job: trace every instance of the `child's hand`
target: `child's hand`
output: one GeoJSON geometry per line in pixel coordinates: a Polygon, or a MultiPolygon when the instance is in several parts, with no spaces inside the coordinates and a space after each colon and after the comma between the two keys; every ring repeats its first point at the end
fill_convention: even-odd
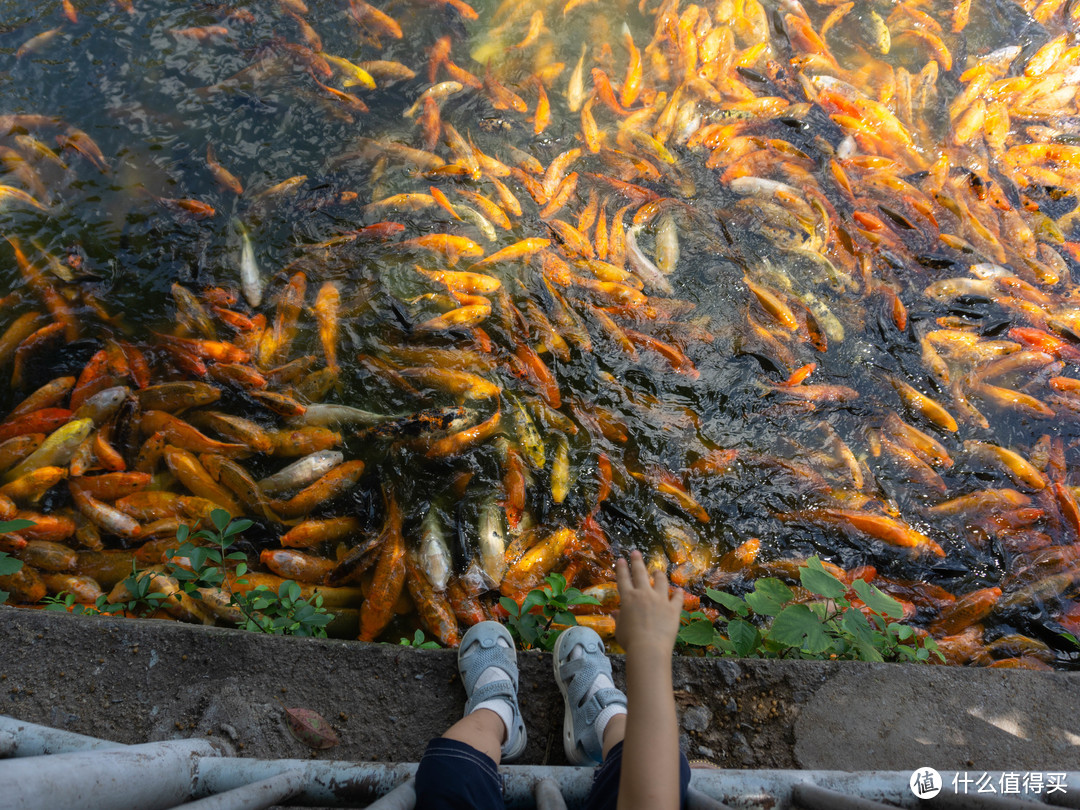
{"type": "Polygon", "coordinates": [[[621,558],[616,561],[616,577],[620,599],[620,609],[617,614],[616,639],[626,652],[643,647],[656,649],[669,656],[674,647],[675,639],[678,632],[683,601],[683,591],[677,588],[669,595],[668,580],[663,572],[655,574],[652,584],[640,552],[635,550],[631,554],[629,565],[621,558]]]}

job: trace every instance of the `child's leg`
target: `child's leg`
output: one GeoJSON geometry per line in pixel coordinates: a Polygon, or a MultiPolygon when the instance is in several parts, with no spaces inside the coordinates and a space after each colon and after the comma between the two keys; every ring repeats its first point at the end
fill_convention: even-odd
{"type": "Polygon", "coordinates": [[[517,701],[517,684],[518,672],[513,642],[508,631],[496,622],[483,622],[470,629],[463,638],[459,650],[459,669],[468,699],[464,716],[441,737],[431,741],[419,765],[416,776],[417,807],[434,810],[501,810],[505,807],[502,797],[502,780],[497,767],[502,758],[511,759],[521,754],[526,745],[526,735],[517,701]]]}
{"type": "MultiPolygon", "coordinates": [[[[622,759],[622,738],[614,739],[614,734],[605,734],[605,757],[603,763],[596,769],[588,798],[584,806],[584,810],[616,810],[618,799],[622,759]],[[611,744],[609,749],[609,736],[611,744]]],[[[686,757],[680,751],[679,781],[680,797],[680,807],[685,809],[687,805],[687,793],[691,776],[689,763],[686,757]]],[[[625,727],[624,721],[621,726],[625,727]]]]}
{"type": "Polygon", "coordinates": [[[468,715],[449,729],[443,736],[430,742],[419,764],[415,780],[417,807],[434,810],[504,810],[501,775],[497,772],[505,730],[502,720],[493,712],[482,709],[468,715]]]}

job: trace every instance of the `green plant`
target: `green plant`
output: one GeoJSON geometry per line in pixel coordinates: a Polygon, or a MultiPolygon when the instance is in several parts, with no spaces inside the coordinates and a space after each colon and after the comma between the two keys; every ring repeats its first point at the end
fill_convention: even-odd
{"type": "Polygon", "coordinates": [[[435,640],[425,640],[425,633],[418,628],[411,639],[405,637],[401,638],[399,645],[404,646],[408,646],[421,649],[439,649],[440,645],[435,640]]]}
{"type": "Polygon", "coordinates": [[[538,648],[548,651],[553,650],[557,637],[565,627],[577,624],[576,616],[569,610],[572,605],[600,605],[595,597],[585,595],[577,588],[567,588],[566,579],[560,574],[554,573],[547,576],[543,587],[531,590],[519,606],[511,597],[502,597],[498,603],[509,613],[508,628],[517,642],[525,649],[538,648]]]}
{"type": "Polygon", "coordinates": [[[813,556],[800,571],[800,582],[807,591],[822,599],[807,603],[795,601],[795,592],[777,578],[763,578],[756,581],[754,590],[741,597],[713,589],[706,590],[708,597],[735,615],[719,628],[704,612],[684,613],[678,640],[682,646],[700,648],[726,656],[747,657],[927,662],[933,654],[944,660],[933,639],[928,636],[920,638],[913,627],[897,621],[904,614],[900,603],[863,579],[856,580],[850,585],[861,605],[856,607],[848,597],[848,586],[824,569],[819,558],[813,556]]]}
{"type": "Polygon", "coordinates": [[[177,531],[178,548],[166,550],[168,572],[179,583],[182,590],[193,598],[202,599],[201,588],[222,589],[229,595],[229,604],[238,609],[245,619],[240,626],[246,630],[281,635],[326,637],[326,627],[334,618],[323,606],[323,597],[317,593],[310,601],[302,596],[302,588],[292,580],[283,581],[276,592],[264,584],[243,592],[234,591],[233,585],[247,585],[249,581],[243,578],[249,569],[244,552],[228,550],[235,544],[239,534],[252,526],[252,521],[246,519],[234,521],[226,510],[214,509],[210,516],[212,527],[193,532],[189,526],[181,525],[177,531]],[[233,577],[226,576],[226,567],[230,562],[235,564],[233,577]],[[181,564],[178,560],[187,560],[189,566],[181,564]],[[206,543],[196,543],[192,540],[202,540],[206,543]]]}
{"type": "Polygon", "coordinates": [[[323,606],[323,596],[317,593],[310,602],[302,596],[302,589],[296,582],[289,580],[281,583],[276,593],[271,588],[261,585],[245,593],[233,593],[233,602],[247,618],[241,626],[246,630],[263,632],[271,634],[327,638],[326,626],[335,618],[323,606]]]}
{"type": "Polygon", "coordinates": [[[103,594],[98,596],[93,606],[75,603],[76,597],[71,593],[64,591],[52,596],[47,596],[42,599],[46,611],[69,612],[79,615],[107,615],[119,613],[127,613],[142,618],[153,618],[170,598],[170,594],[154,589],[156,577],[161,574],[150,571],[139,571],[133,560],[131,574],[120,583],[128,595],[127,599],[109,604],[107,595],[103,594]]]}
{"type": "Polygon", "coordinates": [[[97,597],[95,608],[99,615],[126,613],[142,618],[153,618],[171,595],[155,588],[158,572],[138,570],[133,559],[132,564],[132,573],[120,583],[128,594],[128,599],[109,604],[106,595],[102,594],[97,597]]]}
{"type": "MultiPolygon", "coordinates": [[[[8,576],[16,573],[22,569],[22,561],[12,557],[6,552],[0,552],[0,576],[8,576]]],[[[8,521],[0,521],[0,535],[18,531],[35,525],[32,521],[21,519],[8,521]]],[[[6,602],[10,593],[0,588],[0,604],[6,602]]]]}
{"type": "Polygon", "coordinates": [[[101,615],[104,597],[98,596],[98,603],[94,606],[77,603],[75,595],[66,591],[62,591],[54,595],[45,596],[42,600],[44,610],[52,612],[68,612],[78,615],[101,615]]]}

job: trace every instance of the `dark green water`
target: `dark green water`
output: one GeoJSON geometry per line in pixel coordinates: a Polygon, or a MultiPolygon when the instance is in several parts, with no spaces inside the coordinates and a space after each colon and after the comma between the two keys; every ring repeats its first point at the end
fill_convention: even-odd
{"type": "MultiPolygon", "coordinates": [[[[437,206],[418,212],[364,213],[371,201],[436,185],[453,198],[457,181],[419,176],[411,167],[362,159],[336,161],[364,138],[421,146],[419,129],[402,114],[427,86],[427,53],[441,36],[452,36],[454,61],[482,77],[485,70],[467,55],[492,40],[491,27],[511,15],[481,3],[475,23],[436,3],[393,3],[385,7],[406,32],[403,38],[377,37],[355,25],[342,2],[313,2],[306,18],[322,38],[323,51],[352,60],[393,60],[415,69],[416,78],[354,91],[371,112],[350,112],[319,86],[288,44],[304,42],[300,25],[274,3],[250,5],[254,22],[237,21],[224,7],[135,0],[134,14],[106,1],[82,6],[76,25],[64,20],[58,4],[0,4],[0,112],[51,115],[86,132],[101,147],[111,171],[104,173],[69,149],[60,154],[67,168],[31,160],[47,193],[48,215],[9,206],[2,228],[61,257],[82,256],[82,271],[74,283],[57,282],[79,309],[82,337],[39,358],[22,389],[0,393],[5,412],[32,389],[61,374],[76,374],[107,337],[121,335],[148,346],[154,331],[172,332],[177,318],[171,286],[238,288],[240,247],[231,221],[247,222],[267,291],[261,310],[272,321],[275,295],[298,266],[307,274],[307,306],[324,280],[338,281],[346,304],[363,290],[376,290],[371,304],[341,324],[342,385],[328,399],[379,412],[400,413],[454,402],[436,392],[414,397],[353,360],[357,353],[378,355],[385,343],[450,346],[468,340],[463,332],[424,337],[404,329],[435,313],[409,300],[432,290],[412,269],[424,257],[372,242],[312,255],[304,246],[389,218],[406,226],[398,240],[442,231],[470,236],[488,251],[549,232],[525,190],[513,188],[526,210],[493,244],[437,206]],[[207,144],[246,188],[240,196],[219,186],[206,166],[207,144]],[[202,200],[217,212],[206,219],[183,214],[153,198],[202,200]],[[173,34],[174,29],[225,24],[229,33],[199,41],[173,34]],[[266,202],[257,193],[298,174],[307,176],[294,192],[266,202]],[[18,57],[16,51],[34,35],[58,26],[60,33],[41,50],[18,57]],[[114,321],[105,325],[84,301],[99,300],[114,321]]],[[[715,339],[682,343],[701,375],[695,382],[646,350],[631,360],[590,320],[594,349],[550,362],[563,396],[562,412],[582,427],[570,440],[575,484],[564,504],[552,502],[545,469],[534,473],[528,508],[537,524],[577,526],[594,507],[596,458],[602,451],[627,471],[669,470],[678,474],[710,448],[735,448],[740,458],[726,475],[684,478],[711,521],[698,523],[626,474],[598,515],[616,550],[636,546],[657,551],[661,524],[681,520],[716,557],[751,537],[762,538],[762,561],[819,554],[846,569],[868,564],[889,578],[930,581],[959,594],[991,585],[1013,588],[1017,559],[1042,539],[1002,537],[925,511],[944,497],[913,481],[903,466],[870,454],[870,435],[893,410],[944,442],[958,463],[942,473],[950,498],[983,488],[1021,488],[1006,474],[964,457],[963,440],[986,440],[1028,455],[1042,434],[1063,438],[1070,467],[1080,431],[1067,413],[1045,421],[987,405],[988,431],[967,423],[952,435],[907,412],[885,378],[895,374],[948,406],[948,396],[923,365],[919,339],[940,317],[961,317],[985,337],[1026,324],[992,298],[932,301],[921,292],[934,279],[965,275],[973,259],[942,247],[935,233],[901,232],[902,253],[871,247],[875,271],[898,292],[910,315],[905,330],[898,329],[886,297],[825,278],[821,263],[796,250],[704,162],[709,152],[669,142],[677,167],[645,186],[682,202],[673,209],[681,250],[672,296],[695,305],[672,325],[627,324],[660,337],[704,326],[715,339]],[[842,438],[863,463],[866,493],[943,546],[946,557],[918,556],[871,539],[775,519],[775,514],[838,504],[821,491],[851,489],[851,477],[826,455],[828,430],[842,438]],[[787,335],[787,360],[753,335],[746,316],[767,320],[741,281],[747,273],[772,289],[811,293],[844,327],[823,353],[787,335]],[[809,382],[851,386],[859,399],[806,411],[768,387],[809,361],[818,365],[809,382]],[[570,403],[578,401],[611,410],[630,436],[623,444],[589,430],[570,403]]],[[[512,163],[511,143],[544,164],[580,142],[580,117],[568,109],[563,90],[583,42],[617,82],[625,65],[620,29],[625,18],[642,50],[652,35],[653,17],[627,4],[603,3],[562,15],[558,6],[547,7],[541,47],[503,52],[495,64],[500,80],[534,104],[530,74],[547,60],[567,63],[549,89],[553,122],[538,136],[522,114],[494,108],[487,94],[466,89],[443,103],[442,117],[486,153],[512,163]]],[[[501,469],[491,443],[448,462],[431,462],[408,450],[352,439],[345,453],[366,460],[370,471],[353,494],[315,514],[359,514],[375,529],[381,520],[379,490],[391,486],[406,512],[409,533],[435,500],[458,522],[457,565],[463,568],[472,549],[476,508],[501,492],[501,469]],[[473,474],[462,499],[450,490],[459,472],[473,474]]],[[[1011,2],[980,3],[963,35],[945,34],[956,65],[937,78],[938,103],[925,112],[926,131],[948,139],[948,102],[959,92],[964,65],[1001,46],[1021,45],[1019,65],[1061,29],[1037,23],[1011,2]]],[[[819,106],[755,123],[754,136],[784,141],[808,156],[810,173],[826,188],[828,159],[845,135],[819,106]]],[[[991,618],[990,635],[1015,630],[1049,643],[1066,666],[1076,651],[1058,634],[1075,593],[991,618]]],[[[827,38],[840,64],[857,74],[874,42],[866,14],[842,21],[827,38]]],[[[537,269],[505,264],[494,271],[517,302],[546,299],[537,269]]],[[[534,399],[536,394],[502,362],[513,345],[493,327],[500,367],[489,376],[506,389],[534,399]]],[[[574,168],[584,179],[562,218],[573,223],[587,202],[586,172],[608,174],[607,164],[586,152],[574,168]]],[[[781,11],[766,7],[771,54],[753,66],[761,72],[789,57],[777,27],[781,11]]],[[[273,427],[282,422],[237,391],[227,391],[222,406],[273,427]]],[[[1078,538],[1050,514],[1034,527],[1054,546],[1074,545],[1078,538]]],[[[879,62],[918,73],[927,52],[899,46],[879,62]]],[[[306,313],[292,355],[321,354],[314,318],[306,313]]],[[[23,288],[7,247],[0,249],[0,293],[23,288]]],[[[61,126],[0,134],[0,143],[15,147],[15,135],[32,134],[54,149],[61,126]]],[[[762,86],[747,82],[759,95],[781,95],[794,86],[788,74],[762,86]]],[[[38,304],[29,293],[2,314],[1,326],[38,304]]],[[[505,25],[505,44],[521,40],[528,25],[527,14],[505,25]]],[[[282,467],[279,461],[256,456],[245,463],[257,477],[282,467]]],[[[260,525],[255,545],[274,545],[277,528],[260,525]]],[[[719,106],[701,101],[704,120],[725,120],[719,106]]],[[[806,9],[818,26],[832,8],[809,3],[806,9]]],[[[645,252],[652,256],[655,224],[638,235],[645,252]]],[[[850,211],[832,188],[825,191],[847,223],[850,211]]],[[[980,162],[955,150],[953,165],[980,162]]],[[[1045,391],[1045,381],[1026,380],[1035,396],[1045,391]]],[[[466,183],[462,185],[495,197],[490,185],[466,183]]],[[[1006,195],[1019,208],[1019,189],[1007,184],[1006,195]]],[[[874,2],[874,12],[888,17],[893,5],[874,2]]],[[[595,108],[612,142],[616,128],[595,108]]],[[[1066,298],[1072,283],[1065,279],[1053,292],[1066,298]]],[[[1068,132],[1075,114],[1055,123],[1068,132]]],[[[949,27],[945,8],[931,13],[949,27]]],[[[1068,197],[1052,218],[1070,210],[1068,197]]]]}

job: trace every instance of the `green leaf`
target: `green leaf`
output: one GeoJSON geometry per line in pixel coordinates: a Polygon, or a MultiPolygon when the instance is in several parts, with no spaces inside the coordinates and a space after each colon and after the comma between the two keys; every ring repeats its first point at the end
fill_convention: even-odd
{"type": "Polygon", "coordinates": [[[706,588],[706,595],[715,602],[732,611],[739,616],[746,616],[749,612],[749,608],[743,598],[725,592],[710,588],[706,588]]]}
{"type": "Polygon", "coordinates": [[[740,657],[749,657],[760,646],[762,639],[759,630],[753,625],[741,619],[734,619],[728,623],[727,632],[728,638],[736,655],[740,657]]]}
{"type": "Polygon", "coordinates": [[[21,560],[11,557],[5,552],[0,552],[0,576],[6,576],[16,573],[21,570],[23,564],[21,560]]]}
{"type": "Polygon", "coordinates": [[[504,608],[512,618],[519,618],[521,611],[516,601],[509,597],[501,597],[499,600],[499,605],[504,608]]]}
{"type": "Polygon", "coordinates": [[[812,653],[819,653],[829,649],[831,643],[820,621],[806,605],[794,604],[783,608],[776,617],[766,635],[772,641],[812,653]]]}
{"type": "Polygon", "coordinates": [[[228,538],[240,533],[248,529],[254,525],[253,521],[246,519],[242,519],[232,522],[223,532],[223,537],[228,538]]]}
{"type": "Polygon", "coordinates": [[[546,605],[549,599],[549,593],[539,589],[534,589],[528,593],[522,603],[520,613],[523,615],[531,612],[534,607],[546,605]]]}
{"type": "Polygon", "coordinates": [[[20,517],[15,521],[0,521],[0,535],[6,535],[10,531],[22,531],[23,529],[27,529],[33,526],[33,521],[28,521],[24,518],[20,517]]]}
{"type": "Polygon", "coordinates": [[[583,594],[578,588],[571,588],[565,592],[564,596],[569,605],[599,605],[602,603],[595,596],[583,594]]]}
{"type": "Polygon", "coordinates": [[[555,624],[574,626],[578,624],[576,617],[573,613],[563,610],[555,613],[552,619],[555,624]]]}
{"type": "Polygon", "coordinates": [[[941,662],[945,663],[946,660],[944,656],[940,651],[936,640],[929,636],[922,639],[923,649],[924,649],[937,656],[941,662]]]}
{"type": "Polygon", "coordinates": [[[842,627],[855,639],[858,644],[868,644],[873,646],[878,634],[861,611],[854,609],[848,609],[843,615],[840,621],[842,627]]]}
{"type": "Polygon", "coordinates": [[[847,590],[845,585],[831,573],[824,569],[820,560],[816,555],[808,559],[806,566],[800,567],[800,581],[805,588],[815,594],[830,599],[836,599],[842,597],[847,590]]]}
{"type": "Polygon", "coordinates": [[[713,647],[722,655],[727,656],[737,656],[737,654],[732,643],[727,639],[723,638],[720,634],[717,634],[713,647]]]}
{"type": "Polygon", "coordinates": [[[228,525],[231,520],[231,516],[225,509],[213,509],[210,515],[212,523],[219,533],[222,533],[228,525]]]}
{"type": "Polygon", "coordinates": [[[693,646],[705,647],[713,644],[716,634],[713,624],[707,620],[695,620],[680,628],[677,637],[678,641],[693,646]]]}
{"type": "Polygon", "coordinates": [[[1066,641],[1070,643],[1074,646],[1080,647],[1080,643],[1074,635],[1070,633],[1066,632],[1061,632],[1057,634],[1066,641]]]}
{"type": "Polygon", "coordinates": [[[903,608],[899,601],[881,591],[875,586],[871,585],[864,580],[860,579],[853,582],[853,587],[860,599],[873,611],[891,619],[898,619],[903,617],[903,608]]]}
{"type": "Polygon", "coordinates": [[[184,543],[188,538],[191,532],[190,527],[185,524],[181,524],[177,529],[176,534],[176,538],[180,543],[184,543]]]}
{"type": "Polygon", "coordinates": [[[567,582],[564,576],[558,573],[553,573],[544,578],[551,590],[551,594],[554,596],[558,596],[562,594],[566,588],[567,582]]]}
{"type": "Polygon", "coordinates": [[[754,591],[746,595],[745,601],[758,615],[777,616],[781,611],[784,605],[793,598],[793,591],[779,579],[773,578],[763,578],[756,581],[754,591]]]}
{"type": "Polygon", "coordinates": [[[536,644],[539,637],[539,630],[541,622],[541,618],[533,614],[524,614],[518,624],[518,628],[523,644],[531,647],[536,644]]]}
{"type": "Polygon", "coordinates": [[[911,638],[915,633],[914,629],[910,626],[898,623],[894,623],[889,625],[890,630],[895,633],[897,639],[902,642],[911,638]]]}

